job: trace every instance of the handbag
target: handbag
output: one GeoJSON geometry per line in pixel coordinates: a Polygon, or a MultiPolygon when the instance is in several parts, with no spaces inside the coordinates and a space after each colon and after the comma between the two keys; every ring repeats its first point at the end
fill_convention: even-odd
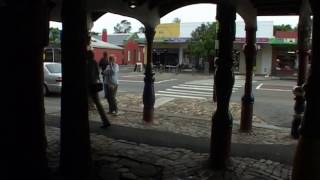
{"type": "Polygon", "coordinates": [[[103,90],[103,84],[100,80],[95,83],[91,85],[91,90],[95,92],[99,92],[103,90]]]}

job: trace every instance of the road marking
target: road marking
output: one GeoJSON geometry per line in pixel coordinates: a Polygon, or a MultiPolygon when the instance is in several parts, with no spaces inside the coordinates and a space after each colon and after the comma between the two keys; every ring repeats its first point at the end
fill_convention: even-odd
{"type": "Polygon", "coordinates": [[[123,82],[136,83],[143,83],[144,81],[128,80],[118,80],[119,82],[123,82]]]}
{"type": "MultiPolygon", "coordinates": [[[[201,88],[197,87],[199,88],[195,87],[191,87],[177,86],[172,86],[172,88],[180,89],[184,89],[197,90],[205,91],[209,91],[213,92],[213,88],[201,88]]],[[[233,90],[238,90],[238,88],[233,88],[233,90]]]]}
{"type": "Polygon", "coordinates": [[[187,82],[184,84],[195,85],[200,85],[209,86],[213,86],[213,83],[209,83],[199,82],[200,83],[194,82],[187,82]]]}
{"type": "Polygon", "coordinates": [[[213,91],[213,88],[202,88],[188,87],[173,86],[172,87],[172,88],[183,89],[199,90],[206,91],[213,91]]]}
{"type": "MultiPolygon", "coordinates": [[[[117,81],[122,82],[137,83],[144,83],[144,81],[132,80],[119,80],[117,81]]],[[[176,79],[168,79],[170,80],[165,80],[153,82],[156,84],[158,84],[166,82],[178,80],[176,79]]]]}
{"type": "Polygon", "coordinates": [[[264,83],[260,83],[256,88],[256,89],[260,89],[263,84],[264,83]]]}
{"type": "Polygon", "coordinates": [[[273,91],[287,92],[291,92],[292,90],[277,89],[264,88],[260,88],[263,86],[263,83],[261,83],[255,88],[258,90],[273,91]]]}
{"type": "Polygon", "coordinates": [[[146,75],[127,75],[125,76],[120,76],[123,77],[142,77],[146,75]]]}
{"type": "MultiPolygon", "coordinates": [[[[156,92],[157,96],[184,98],[199,99],[205,99],[207,100],[212,98],[214,89],[212,80],[207,80],[205,81],[201,80],[199,81],[193,81],[185,82],[185,83],[172,86],[171,87],[164,90],[161,90],[156,92]]],[[[232,91],[234,94],[243,85],[237,81],[236,81],[232,91]]]]}
{"type": "MultiPolygon", "coordinates": [[[[179,86],[190,87],[195,87],[206,88],[210,88],[214,86],[212,85],[213,86],[203,85],[198,85],[184,84],[179,84],[179,86]]],[[[243,87],[240,85],[236,85],[238,84],[234,85],[233,87],[238,88],[243,87]]]]}
{"type": "Polygon", "coordinates": [[[162,105],[175,99],[176,98],[168,97],[159,97],[161,98],[156,98],[154,106],[154,108],[156,108],[162,105]]]}
{"type": "Polygon", "coordinates": [[[212,97],[212,94],[193,94],[181,92],[177,92],[163,91],[156,91],[159,93],[170,94],[185,95],[194,95],[199,96],[212,97]]]}
{"type": "Polygon", "coordinates": [[[161,94],[157,93],[154,95],[158,96],[162,96],[173,97],[185,98],[196,99],[201,99],[205,100],[209,98],[200,97],[192,96],[185,96],[179,95],[165,94],[161,94]]]}
{"type": "Polygon", "coordinates": [[[168,80],[157,81],[154,83],[158,84],[171,81],[176,81],[178,79],[170,79],[168,80]]]}
{"type": "Polygon", "coordinates": [[[263,88],[259,88],[259,90],[271,91],[275,91],[286,92],[290,92],[293,90],[289,90],[277,89],[273,89],[263,88]]]}

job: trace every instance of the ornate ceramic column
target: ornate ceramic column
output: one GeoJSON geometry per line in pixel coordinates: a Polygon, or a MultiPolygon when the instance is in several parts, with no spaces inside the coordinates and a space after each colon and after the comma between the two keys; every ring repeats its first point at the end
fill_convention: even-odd
{"type": "Polygon", "coordinates": [[[245,90],[244,95],[242,98],[241,120],[240,125],[240,130],[246,132],[251,131],[252,129],[252,121],[253,111],[254,97],[252,93],[252,80],[253,64],[256,58],[256,27],[247,27],[246,25],[246,43],[244,51],[246,60],[246,75],[245,90]]]}
{"type": "Polygon", "coordinates": [[[143,94],[143,101],[144,105],[143,114],[143,119],[145,122],[149,122],[153,121],[154,107],[155,100],[154,83],[154,73],[152,69],[152,51],[153,41],[155,33],[155,31],[154,27],[146,26],[145,31],[146,38],[147,42],[147,62],[145,72],[145,76],[144,80],[145,84],[143,94]]]}
{"type": "Polygon", "coordinates": [[[60,165],[60,172],[68,179],[84,179],[89,175],[91,166],[91,156],[89,131],[88,110],[87,73],[87,65],[86,56],[87,46],[90,41],[88,37],[88,24],[87,13],[85,9],[86,4],[86,0],[70,1],[64,0],[62,4],[62,37],[61,41],[62,55],[62,71],[63,77],[61,99],[61,142],[60,165]]]}
{"type": "Polygon", "coordinates": [[[291,135],[292,137],[297,139],[299,136],[299,129],[303,116],[303,115],[305,108],[305,103],[304,92],[303,87],[302,87],[305,82],[306,78],[307,67],[309,55],[311,30],[312,26],[311,25],[311,10],[309,5],[308,0],[303,0],[302,6],[301,6],[300,10],[300,14],[298,28],[298,56],[299,60],[298,73],[298,78],[297,85],[294,89],[293,92],[295,96],[295,103],[294,107],[295,113],[294,118],[292,122],[291,135]]]}
{"type": "Polygon", "coordinates": [[[212,118],[211,146],[210,153],[210,162],[213,167],[218,169],[222,169],[226,167],[229,159],[230,153],[231,139],[233,118],[229,110],[229,104],[232,91],[234,83],[233,62],[232,53],[233,47],[233,43],[235,36],[235,26],[236,12],[235,7],[231,5],[231,1],[229,0],[219,1],[217,8],[217,19],[219,23],[218,40],[219,38],[219,58],[217,61],[217,67],[214,78],[216,95],[217,99],[217,108],[215,113],[212,118]]]}
{"type": "Polygon", "coordinates": [[[319,78],[320,70],[320,33],[320,8],[318,4],[317,0],[309,0],[313,14],[313,21],[312,44],[311,70],[309,75],[305,86],[304,86],[306,102],[306,107],[301,127],[301,132],[294,159],[293,168],[292,180],[319,179],[320,179],[320,137],[320,115],[319,111],[320,103],[320,89],[319,85],[320,77],[319,78]]]}

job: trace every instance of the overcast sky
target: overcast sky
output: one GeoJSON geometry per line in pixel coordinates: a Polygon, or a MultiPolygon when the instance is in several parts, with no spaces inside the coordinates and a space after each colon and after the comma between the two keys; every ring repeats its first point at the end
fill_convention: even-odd
{"type": "MultiPolygon", "coordinates": [[[[215,21],[216,11],[216,5],[210,4],[199,4],[195,5],[187,6],[173,11],[162,18],[161,19],[161,23],[170,23],[176,17],[180,18],[182,22],[204,22],[215,21]]],[[[105,27],[109,33],[114,33],[113,27],[122,20],[126,19],[131,22],[132,28],[132,32],[138,31],[139,27],[143,26],[138,20],[131,18],[110,13],[107,13],[97,20],[94,24],[92,31],[101,32],[105,27]]],[[[289,24],[293,27],[297,25],[298,21],[298,16],[271,16],[267,17],[258,17],[258,21],[273,21],[274,25],[289,24]]],[[[57,27],[61,29],[61,24],[59,23],[51,22],[50,25],[52,27],[57,27]]],[[[241,17],[237,14],[237,21],[243,21],[241,17]]]]}

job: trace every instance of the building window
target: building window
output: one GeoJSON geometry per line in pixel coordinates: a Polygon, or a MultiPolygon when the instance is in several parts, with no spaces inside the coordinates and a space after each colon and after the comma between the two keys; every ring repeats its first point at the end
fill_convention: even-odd
{"type": "Polygon", "coordinates": [[[139,50],[138,52],[138,60],[140,63],[141,59],[141,54],[139,50]]]}
{"type": "Polygon", "coordinates": [[[131,59],[131,52],[132,51],[128,50],[128,63],[131,59]]]}

